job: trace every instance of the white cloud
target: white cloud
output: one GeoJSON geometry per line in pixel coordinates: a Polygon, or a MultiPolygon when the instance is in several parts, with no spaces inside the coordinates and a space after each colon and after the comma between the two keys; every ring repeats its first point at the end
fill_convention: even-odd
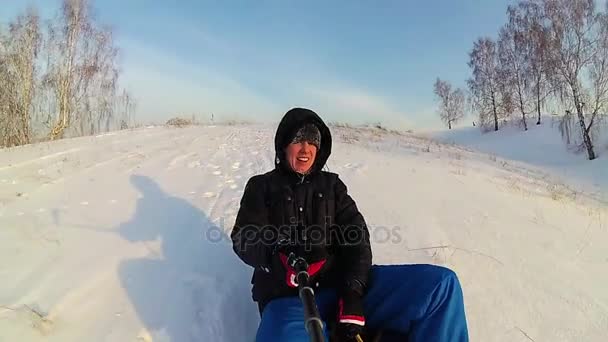
{"type": "Polygon", "coordinates": [[[203,65],[185,62],[169,51],[159,51],[128,40],[125,44],[125,62],[123,67],[122,84],[132,91],[138,100],[137,116],[142,120],[163,120],[175,114],[202,114],[206,117],[212,113],[217,117],[246,118],[260,117],[280,110],[273,102],[261,96],[238,81],[203,65]]]}
{"type": "Polygon", "coordinates": [[[379,122],[385,125],[398,128],[406,128],[410,126],[406,119],[406,113],[397,109],[389,100],[377,95],[357,88],[352,86],[346,85],[347,86],[317,87],[311,87],[305,90],[311,97],[312,102],[318,106],[320,112],[332,120],[344,121],[356,124],[379,122]]]}
{"type": "MultiPolygon", "coordinates": [[[[295,70],[284,65],[277,67],[277,74],[264,74],[260,82],[271,83],[285,91],[284,98],[269,99],[226,74],[220,73],[205,65],[185,62],[170,51],[160,51],[133,41],[123,41],[125,56],[123,85],[132,90],[138,101],[138,118],[145,120],[164,120],[173,115],[180,114],[186,115],[199,114],[204,119],[212,113],[217,117],[228,117],[278,121],[283,113],[290,108],[297,106],[308,107],[319,112],[327,121],[336,120],[354,123],[366,123],[377,122],[402,128],[409,126],[405,119],[405,114],[398,110],[386,99],[348,84],[332,79],[326,74],[321,74],[321,68],[308,65],[306,69],[315,70],[307,76],[300,68],[295,70]],[[296,78],[297,82],[289,81],[296,78]]],[[[222,45],[226,49],[232,49],[230,44],[219,42],[214,37],[205,36],[216,45],[222,45]]]]}
{"type": "Polygon", "coordinates": [[[273,51],[242,51],[243,47],[222,40],[208,33],[195,31],[205,44],[216,46],[225,51],[239,51],[274,57],[272,65],[256,66],[260,71],[256,76],[255,83],[274,90],[271,98],[261,96],[258,89],[250,88],[235,78],[239,76],[238,71],[234,71],[234,76],[214,70],[209,66],[201,63],[185,62],[172,51],[160,51],[133,41],[124,41],[126,55],[124,83],[132,89],[138,101],[138,117],[144,120],[163,120],[175,114],[199,114],[203,120],[213,113],[217,117],[245,118],[260,121],[278,121],[284,112],[290,108],[298,106],[310,108],[316,111],[327,121],[339,121],[360,124],[380,122],[386,126],[404,129],[413,127],[403,109],[387,98],[362,88],[357,85],[340,80],[325,69],[319,60],[302,55],[287,56],[283,54],[279,59],[273,51]]]}

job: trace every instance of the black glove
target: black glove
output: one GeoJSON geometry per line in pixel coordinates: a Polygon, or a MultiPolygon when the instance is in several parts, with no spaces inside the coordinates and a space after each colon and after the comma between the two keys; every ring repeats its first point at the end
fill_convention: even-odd
{"type": "MultiPolygon", "coordinates": [[[[297,257],[302,257],[309,263],[313,263],[327,258],[327,246],[321,241],[316,240],[310,237],[301,237],[297,238],[292,235],[295,233],[282,233],[275,243],[272,250],[274,255],[281,253],[288,255],[293,252],[297,257]]],[[[298,229],[304,229],[303,227],[298,229]]]]}
{"type": "Polygon", "coordinates": [[[365,319],[363,309],[363,284],[357,280],[353,280],[348,283],[346,289],[342,293],[339,299],[338,306],[338,324],[336,328],[336,334],[339,341],[347,342],[356,341],[356,336],[362,334],[365,323],[365,319]]]}
{"type": "Polygon", "coordinates": [[[289,255],[291,252],[295,252],[295,246],[291,243],[289,239],[285,237],[280,237],[277,241],[273,247],[273,255],[280,253],[289,255]]]}

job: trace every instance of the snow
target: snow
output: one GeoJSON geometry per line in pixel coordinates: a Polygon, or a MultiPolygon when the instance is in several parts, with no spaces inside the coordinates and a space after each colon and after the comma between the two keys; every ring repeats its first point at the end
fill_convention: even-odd
{"type": "MultiPolygon", "coordinates": [[[[247,178],[273,168],[273,126],[262,125],[221,125],[183,128],[153,127],[0,150],[0,299],[0,341],[253,341],[259,318],[256,305],[251,301],[251,269],[234,256],[228,237],[247,178]]],[[[421,137],[378,130],[333,127],[335,146],[327,168],[341,175],[371,228],[375,263],[432,263],[453,268],[463,284],[471,341],[604,341],[608,325],[608,258],[604,250],[608,244],[608,209],[601,196],[608,181],[605,156],[586,164],[583,157],[559,152],[557,144],[537,145],[525,154],[508,152],[519,144],[529,146],[518,133],[482,137],[470,131],[451,132],[451,138],[470,147],[441,143],[421,137]],[[476,146],[494,154],[473,151],[476,146]]]]}
{"type": "MultiPolygon", "coordinates": [[[[450,131],[435,132],[431,136],[443,142],[466,146],[472,149],[515,161],[519,161],[531,166],[535,166],[550,173],[555,176],[576,184],[580,187],[599,196],[608,194],[608,133],[608,122],[601,121],[596,124],[601,130],[595,141],[595,152],[600,156],[591,162],[587,160],[586,150],[576,154],[574,150],[576,144],[569,146],[564,143],[558,128],[559,123],[558,119],[551,117],[543,117],[542,125],[529,124],[529,130],[525,131],[514,125],[507,126],[497,132],[482,133],[478,127],[461,128],[450,131]]],[[[608,202],[608,197],[602,198],[608,202]]]]}

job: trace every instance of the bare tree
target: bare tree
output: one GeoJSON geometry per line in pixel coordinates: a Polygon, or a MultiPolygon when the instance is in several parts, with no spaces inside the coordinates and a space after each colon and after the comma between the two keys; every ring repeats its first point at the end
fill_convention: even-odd
{"type": "Polygon", "coordinates": [[[439,102],[439,113],[442,121],[447,125],[449,129],[452,129],[452,124],[456,123],[464,117],[465,95],[463,90],[458,88],[453,90],[450,83],[437,78],[437,79],[434,85],[434,92],[439,102]]]}
{"type": "Polygon", "coordinates": [[[503,77],[503,81],[521,115],[524,130],[528,130],[527,115],[537,108],[539,115],[540,124],[540,107],[541,103],[540,94],[543,76],[542,67],[539,63],[542,59],[542,52],[538,50],[539,43],[536,36],[535,26],[531,17],[531,7],[521,3],[517,6],[509,6],[507,10],[508,18],[507,24],[501,28],[498,40],[500,68],[503,77]]]}
{"type": "Polygon", "coordinates": [[[133,122],[133,118],[136,106],[136,102],[130,93],[123,89],[122,94],[118,97],[117,102],[117,121],[120,129],[126,129],[132,126],[133,122]]]}
{"type": "Polygon", "coordinates": [[[594,0],[543,0],[546,25],[549,33],[548,38],[547,50],[549,65],[549,71],[564,101],[575,108],[583,138],[583,143],[590,160],[596,159],[591,132],[597,114],[605,108],[608,100],[608,51],[607,46],[608,36],[606,13],[597,12],[594,0]],[[590,109],[591,113],[585,114],[585,109],[590,109]]]}
{"type": "Polygon", "coordinates": [[[470,100],[474,109],[478,112],[481,126],[485,128],[492,123],[495,131],[499,130],[499,120],[510,113],[512,109],[512,99],[504,81],[499,64],[496,43],[489,38],[480,38],[475,42],[472,50],[469,54],[470,61],[467,63],[472,70],[472,77],[466,81],[471,94],[470,100]]]}
{"type": "Polygon", "coordinates": [[[0,87],[2,88],[0,96],[0,113],[2,128],[2,141],[0,145],[7,146],[26,144],[31,142],[32,136],[31,122],[35,92],[37,87],[37,76],[36,59],[40,48],[41,34],[39,24],[39,16],[33,8],[29,8],[25,15],[19,15],[9,26],[8,36],[0,37],[1,44],[0,55],[0,87]]]}
{"type": "Polygon", "coordinates": [[[79,130],[78,134],[94,134],[98,132],[112,130],[115,119],[115,105],[117,94],[118,69],[116,65],[117,50],[114,46],[112,35],[110,29],[102,29],[93,32],[90,42],[93,47],[85,60],[85,64],[90,74],[87,78],[88,83],[86,88],[87,94],[82,100],[85,110],[81,111],[77,118],[79,122],[79,130]]]}
{"type": "Polygon", "coordinates": [[[55,139],[63,137],[65,131],[72,122],[76,104],[76,98],[79,91],[78,83],[82,83],[76,72],[80,41],[85,32],[90,30],[88,23],[87,13],[88,9],[84,1],[75,1],[65,0],[62,5],[61,14],[57,20],[50,23],[49,28],[49,38],[47,44],[48,61],[46,83],[55,93],[57,109],[56,117],[52,118],[50,138],[55,139]]]}
{"type": "Polygon", "coordinates": [[[12,94],[9,90],[13,88],[12,80],[9,76],[7,57],[7,48],[8,40],[0,26],[0,147],[4,146],[8,146],[9,138],[13,131],[12,119],[9,115],[11,98],[12,94]]]}
{"type": "Polygon", "coordinates": [[[109,28],[100,26],[95,20],[89,0],[62,0],[62,5],[58,15],[41,28],[40,19],[35,10],[31,9],[8,24],[8,30],[0,30],[0,146],[9,146],[29,143],[42,134],[51,139],[58,139],[68,135],[92,134],[130,125],[135,105],[130,94],[125,91],[120,96],[118,92],[118,51],[115,46],[112,32],[109,28]]]}
{"type": "Polygon", "coordinates": [[[608,2],[606,2],[606,9],[604,13],[599,13],[597,18],[598,22],[598,33],[595,47],[596,51],[592,58],[589,70],[589,76],[591,84],[590,95],[590,101],[591,119],[586,131],[590,130],[601,111],[608,110],[608,2]]]}
{"type": "Polygon", "coordinates": [[[51,119],[50,138],[55,139],[63,137],[67,129],[71,127],[77,135],[92,133],[108,127],[113,118],[113,103],[117,85],[118,71],[116,64],[117,51],[113,44],[112,35],[109,29],[96,27],[91,14],[91,8],[88,0],[64,0],[59,18],[49,26],[49,38],[47,47],[48,61],[46,80],[46,85],[54,90],[57,112],[56,116],[51,119]]]}
{"type": "Polygon", "coordinates": [[[537,125],[541,125],[541,111],[547,99],[553,91],[550,85],[547,73],[548,62],[547,57],[548,31],[547,27],[543,25],[544,15],[544,8],[542,0],[525,0],[513,5],[509,6],[507,11],[509,19],[508,25],[510,31],[517,33],[524,40],[519,42],[520,54],[525,57],[525,64],[524,72],[531,92],[529,100],[533,106],[537,114],[537,125]]]}
{"type": "Polygon", "coordinates": [[[541,111],[547,99],[554,91],[550,85],[548,71],[548,60],[547,53],[549,37],[549,30],[542,24],[543,18],[543,10],[541,5],[538,0],[528,2],[524,1],[519,4],[520,11],[523,12],[521,24],[526,35],[530,45],[531,53],[529,64],[529,71],[532,81],[532,88],[534,89],[535,101],[535,109],[537,113],[537,125],[541,125],[541,111]]]}

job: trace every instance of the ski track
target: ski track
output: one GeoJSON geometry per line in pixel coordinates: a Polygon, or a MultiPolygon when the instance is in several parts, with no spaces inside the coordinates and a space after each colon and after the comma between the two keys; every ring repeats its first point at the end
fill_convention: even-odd
{"type": "MultiPolygon", "coordinates": [[[[101,146],[107,150],[107,146],[103,145],[89,137],[81,137],[83,138],[67,139],[42,143],[38,145],[28,145],[15,147],[3,150],[2,153],[4,161],[8,161],[7,165],[0,167],[0,171],[18,168],[65,155],[69,155],[78,152],[83,152],[83,147],[71,148],[62,151],[58,151],[48,154],[43,154],[34,158],[26,159],[29,154],[40,154],[56,148],[60,149],[65,145],[69,146],[69,141],[87,146],[86,148],[95,150],[101,146]],[[20,153],[26,150],[31,153],[20,153]]],[[[121,137],[111,141],[111,146],[122,145],[132,146],[143,140],[147,140],[154,138],[161,141],[166,135],[175,134],[174,132],[162,130],[158,130],[156,134],[125,134],[118,135],[121,137]]],[[[118,136],[117,134],[113,134],[112,136],[118,136]]]]}
{"type": "MultiPolygon", "coordinates": [[[[37,171],[31,170],[21,171],[16,182],[21,185],[15,189],[5,189],[13,191],[8,193],[0,192],[0,199],[4,199],[4,203],[9,204],[16,201],[20,197],[30,197],[41,191],[52,191],[73,179],[85,178],[89,175],[93,175],[103,181],[108,174],[111,175],[116,172],[123,173],[130,173],[144,163],[149,156],[138,152],[124,152],[114,157],[110,157],[100,162],[92,163],[88,165],[83,165],[78,161],[68,168],[68,173],[57,176],[42,176],[40,169],[37,171]],[[42,181],[41,185],[30,181],[42,181]],[[110,169],[104,173],[103,169],[110,169]],[[14,193],[18,194],[17,198],[14,193]]],[[[158,149],[149,151],[149,153],[158,153],[167,150],[166,146],[160,145],[158,149]]]]}
{"type": "Polygon", "coordinates": [[[64,151],[62,151],[47,155],[37,158],[14,164],[12,164],[2,167],[0,167],[0,171],[8,170],[9,169],[18,168],[32,164],[38,162],[42,162],[49,159],[56,158],[62,156],[66,154],[70,154],[75,153],[81,151],[81,148],[74,148],[64,151]]]}
{"type": "MultiPolygon", "coordinates": [[[[7,178],[7,173],[12,175],[12,184],[30,183],[38,186],[36,180],[41,179],[50,184],[63,181],[78,174],[98,168],[117,161],[127,161],[136,157],[142,157],[141,153],[137,152],[148,139],[163,145],[167,143],[165,137],[175,132],[165,132],[161,134],[141,137],[137,135],[130,140],[128,138],[115,143],[113,148],[109,149],[104,144],[96,144],[84,147],[74,148],[45,155],[0,168],[0,177],[7,178]],[[62,160],[50,163],[47,161],[63,156],[62,160]],[[124,151],[117,155],[115,151],[124,151]],[[53,173],[60,174],[54,177],[53,173]]],[[[9,199],[17,193],[23,194],[28,192],[28,189],[12,187],[0,191],[0,199],[9,199]],[[10,191],[7,195],[4,191],[10,191]]],[[[13,154],[24,149],[20,149],[16,151],[0,151],[0,159],[5,154],[13,154]]]]}
{"type": "MultiPolygon", "coordinates": [[[[12,261],[0,274],[12,281],[0,283],[0,305],[11,309],[0,310],[0,340],[53,341],[251,341],[260,318],[250,296],[250,270],[232,252],[229,235],[247,179],[274,168],[273,128],[237,125],[177,129],[157,128],[126,134],[120,133],[28,146],[0,153],[0,159],[12,165],[0,167],[0,258],[12,261]],[[43,315],[33,314],[28,307],[43,315]]],[[[555,341],[599,341],[608,328],[608,299],[598,280],[591,282],[583,279],[608,273],[603,246],[607,242],[608,212],[600,206],[587,206],[566,196],[552,200],[546,174],[536,169],[519,168],[518,163],[489,157],[455,146],[441,145],[410,136],[393,136],[371,131],[359,132],[359,143],[339,142],[347,130],[335,129],[336,145],[328,168],[344,179],[373,232],[376,263],[429,262],[453,267],[460,276],[464,288],[472,341],[550,340],[555,341]],[[376,227],[398,226],[400,239],[389,244],[377,240],[376,227]]]]}

